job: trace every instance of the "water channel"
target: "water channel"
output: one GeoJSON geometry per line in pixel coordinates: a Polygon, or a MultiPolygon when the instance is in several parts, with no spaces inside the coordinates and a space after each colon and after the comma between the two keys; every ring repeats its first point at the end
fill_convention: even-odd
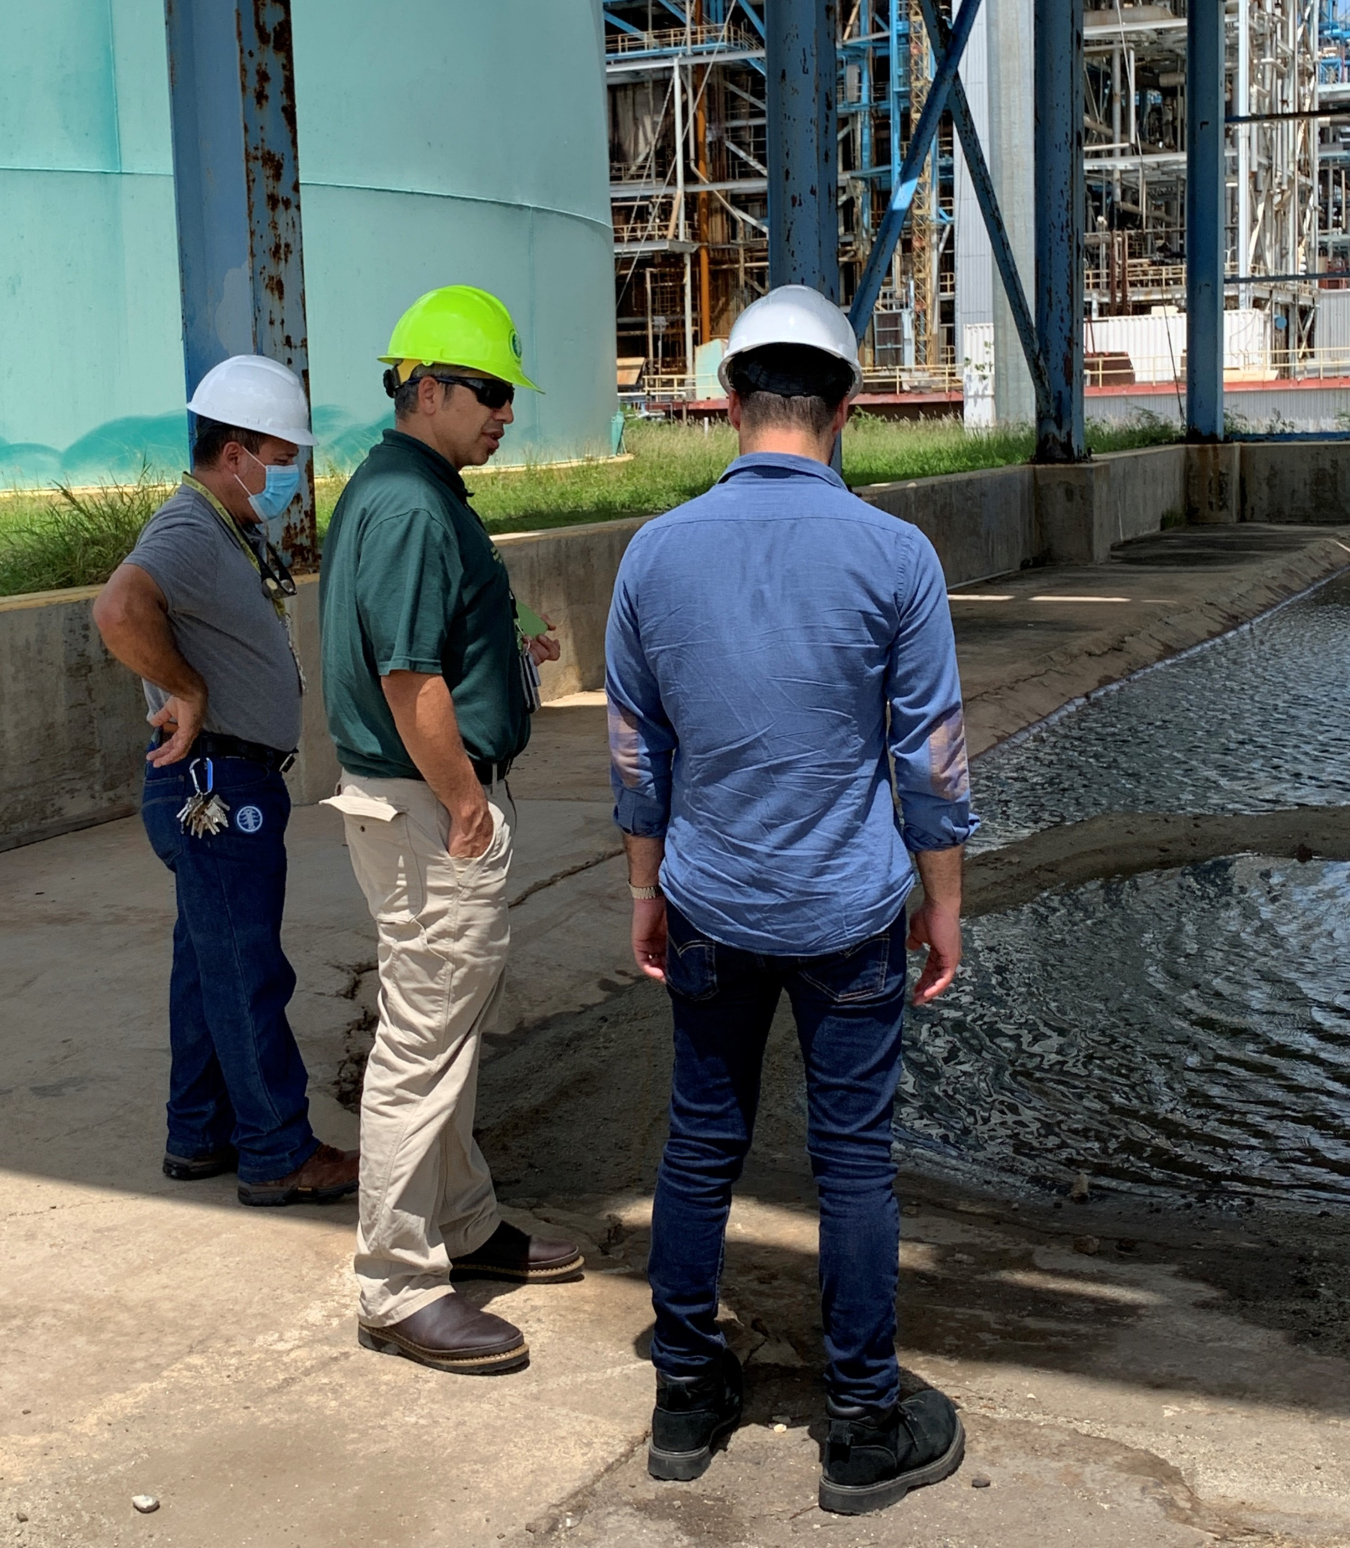
{"type": "MultiPolygon", "coordinates": [[[[969,922],[963,971],[947,997],[911,1017],[896,1134],[904,1163],[1010,1189],[1065,1189],[1080,1170],[1090,1174],[1095,1192],[1206,1200],[1279,1199],[1298,1208],[1350,1204],[1350,863],[1235,854],[1185,868],[1093,881],[969,922]]],[[[971,853],[1001,847],[1050,827],[1117,812],[1245,814],[1350,802],[1350,577],[1342,576],[1228,636],[1126,682],[977,760],[972,783],[984,824],[971,853]]]]}

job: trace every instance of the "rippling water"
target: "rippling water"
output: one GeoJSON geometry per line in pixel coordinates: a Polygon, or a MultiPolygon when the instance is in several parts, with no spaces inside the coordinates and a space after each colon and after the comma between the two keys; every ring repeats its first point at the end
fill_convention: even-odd
{"type": "Polygon", "coordinates": [[[996,748],[975,763],[971,785],[984,825],[971,850],[1009,842],[1045,827],[1114,811],[1243,813],[1308,804],[1350,804],[1350,577],[1344,577],[1194,654],[1137,677],[1011,746],[996,748]]]}
{"type": "Polygon", "coordinates": [[[1277,862],[1246,856],[1045,895],[1020,908],[971,923],[966,964],[956,984],[935,1006],[914,1014],[896,1131],[905,1150],[1018,1181],[1064,1186],[1079,1169],[1130,1190],[1160,1188],[1350,1198],[1350,864],[1277,862]]]}
{"type": "MultiPolygon", "coordinates": [[[[1080,1169],[1115,1190],[1157,1195],[1260,1196],[1350,1203],[1350,865],[1238,856],[1178,870],[1087,884],[969,923],[963,973],[942,1001],[912,1015],[896,1133],[905,1160],[1006,1183],[1064,1187],[1080,1169]]],[[[1239,812],[1350,801],[1350,579],[1341,579],[1205,651],[1139,678],[978,764],[975,798],[986,820],[984,847],[1110,811],[1239,812]]]]}

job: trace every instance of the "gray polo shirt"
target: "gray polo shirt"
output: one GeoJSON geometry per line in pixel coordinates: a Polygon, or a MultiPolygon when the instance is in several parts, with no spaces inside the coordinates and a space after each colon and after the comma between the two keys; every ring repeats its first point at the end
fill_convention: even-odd
{"type": "MultiPolygon", "coordinates": [[[[284,625],[262,587],[260,575],[201,492],[185,483],[152,516],[126,560],[149,574],[166,597],[170,626],[181,654],[205,681],[209,695],[204,730],[264,744],[283,753],[297,747],[301,730],[301,684],[284,625]]],[[[147,680],[143,688],[152,713],[162,707],[168,695],[147,680]]]]}

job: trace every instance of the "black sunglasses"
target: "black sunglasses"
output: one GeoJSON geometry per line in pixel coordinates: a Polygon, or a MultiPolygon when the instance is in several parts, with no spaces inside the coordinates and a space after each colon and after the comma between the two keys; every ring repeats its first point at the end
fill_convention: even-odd
{"type": "Polygon", "coordinates": [[[448,386],[461,385],[472,391],[480,404],[492,410],[496,410],[514,401],[515,385],[502,381],[469,376],[428,373],[438,382],[448,386]]]}
{"type": "Polygon", "coordinates": [[[264,541],[262,554],[257,554],[263,591],[270,598],[296,596],[297,586],[282,554],[269,542],[264,541]]]}

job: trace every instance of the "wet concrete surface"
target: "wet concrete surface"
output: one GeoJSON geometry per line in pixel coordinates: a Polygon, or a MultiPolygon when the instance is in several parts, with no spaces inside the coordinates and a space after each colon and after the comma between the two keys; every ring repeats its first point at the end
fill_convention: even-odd
{"type": "MultiPolygon", "coordinates": [[[[1243,1211],[1009,1198],[1002,1191],[905,1176],[900,1349],[908,1380],[959,1395],[972,1446],[961,1473],[878,1517],[841,1521],[814,1507],[821,1396],[812,1190],[803,1155],[795,1042],[785,1019],[775,1027],[758,1138],[730,1231],[723,1314],[750,1373],[747,1423],[696,1485],[654,1485],[642,1467],[652,1383],[645,1352],[651,1314],[641,1270],[668,1084],[668,1014],[660,989],[635,981],[627,953],[628,910],[608,807],[602,706],[583,703],[545,711],[513,786],[520,808],[509,1007],[484,1057],[479,1131],[509,1217],[573,1231],[589,1255],[585,1281],[558,1287],[469,1284],[463,1291],[526,1329],[533,1362],[519,1377],[469,1382],[363,1352],[355,1345],[351,1206],[251,1212],[234,1204],[232,1178],[179,1186],[160,1176],[170,887],[134,822],[115,823],[0,856],[0,1155],[5,1254],[0,1266],[0,1539],[18,1544],[206,1548],[562,1541],[614,1544],[902,1543],[923,1548],[1350,1543],[1350,1367],[1346,1339],[1350,1249],[1345,1218],[1263,1208],[1243,1211]],[[155,1493],[162,1509],[142,1518],[129,1500],[155,1493]]],[[[1209,563],[1040,572],[977,588],[1015,601],[954,603],[976,746],[986,745],[1110,677],[1214,633],[1347,560],[1326,528],[1209,563]],[[1034,601],[1095,593],[1132,596],[1128,603],[1034,601]]],[[[354,1143],[352,1100],[371,1009],[373,940],[332,813],[314,807],[295,814],[287,940],[301,979],[294,1010],[323,1137],[354,1143]]],[[[1030,882],[1229,838],[1204,829],[1128,831],[1121,826],[1039,835],[1019,852],[1030,882]]],[[[1007,857],[972,865],[972,897],[1006,898],[1026,884],[1007,857]]],[[[1309,814],[1272,814],[1296,848],[1309,814]]]]}

